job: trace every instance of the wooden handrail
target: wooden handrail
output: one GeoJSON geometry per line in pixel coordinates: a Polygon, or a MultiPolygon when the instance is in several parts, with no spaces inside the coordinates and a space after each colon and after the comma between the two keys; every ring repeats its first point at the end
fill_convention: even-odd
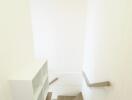
{"type": "Polygon", "coordinates": [[[82,73],[86,83],[88,87],[104,87],[111,86],[111,83],[108,81],[101,82],[93,83],[89,83],[89,81],[84,71],[82,73]]]}
{"type": "Polygon", "coordinates": [[[57,81],[59,78],[57,76],[56,78],[52,80],[49,84],[50,85],[57,81]]]}

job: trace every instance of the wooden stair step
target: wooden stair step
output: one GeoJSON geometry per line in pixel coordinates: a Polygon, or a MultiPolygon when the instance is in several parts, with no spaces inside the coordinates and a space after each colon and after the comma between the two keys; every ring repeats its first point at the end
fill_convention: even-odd
{"type": "Polygon", "coordinates": [[[76,96],[58,96],[57,100],[83,100],[83,97],[81,92],[76,96]]]}
{"type": "Polygon", "coordinates": [[[58,96],[57,100],[72,100],[77,96],[58,96]]]}
{"type": "Polygon", "coordinates": [[[81,92],[72,100],[83,100],[83,97],[81,92]]]}
{"type": "Polygon", "coordinates": [[[48,94],[46,98],[46,100],[51,100],[52,98],[52,92],[48,92],[48,94]]]}

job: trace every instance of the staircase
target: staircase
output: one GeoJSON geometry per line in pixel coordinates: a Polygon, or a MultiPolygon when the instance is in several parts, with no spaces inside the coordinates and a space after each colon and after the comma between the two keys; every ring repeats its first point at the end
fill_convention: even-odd
{"type": "MultiPolygon", "coordinates": [[[[63,95],[59,95],[58,94],[57,99],[52,99],[52,92],[48,92],[48,94],[46,100],[83,100],[83,97],[81,92],[76,95],[77,96],[71,96],[63,95]]],[[[56,82],[56,80],[57,82],[59,78],[57,77],[53,79],[49,84],[50,85],[56,82]]]]}
{"type": "MultiPolygon", "coordinates": [[[[57,97],[57,100],[83,100],[83,98],[82,93],[80,93],[76,96],[65,96],[61,95],[57,97]]],[[[47,96],[47,99],[45,100],[52,100],[52,92],[49,92],[47,96]]]]}

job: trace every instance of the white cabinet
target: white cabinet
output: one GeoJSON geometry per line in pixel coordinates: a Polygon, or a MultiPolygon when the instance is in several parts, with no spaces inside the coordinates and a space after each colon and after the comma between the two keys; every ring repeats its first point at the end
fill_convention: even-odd
{"type": "Polygon", "coordinates": [[[11,91],[12,96],[13,100],[45,100],[48,92],[48,87],[49,83],[48,82],[48,73],[47,66],[47,62],[46,60],[41,62],[36,62],[32,64],[30,64],[26,67],[21,70],[21,71],[14,75],[13,76],[9,81],[10,81],[11,91]]]}

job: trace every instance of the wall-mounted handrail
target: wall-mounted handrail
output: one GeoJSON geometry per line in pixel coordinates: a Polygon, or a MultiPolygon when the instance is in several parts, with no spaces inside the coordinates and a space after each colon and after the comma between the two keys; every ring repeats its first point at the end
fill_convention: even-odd
{"type": "Polygon", "coordinates": [[[50,85],[56,82],[59,78],[57,77],[53,79],[49,84],[50,85]]]}
{"type": "Polygon", "coordinates": [[[89,83],[89,81],[85,72],[83,71],[82,73],[85,81],[88,87],[104,87],[111,86],[111,83],[108,81],[101,82],[93,83],[89,83]]]}

